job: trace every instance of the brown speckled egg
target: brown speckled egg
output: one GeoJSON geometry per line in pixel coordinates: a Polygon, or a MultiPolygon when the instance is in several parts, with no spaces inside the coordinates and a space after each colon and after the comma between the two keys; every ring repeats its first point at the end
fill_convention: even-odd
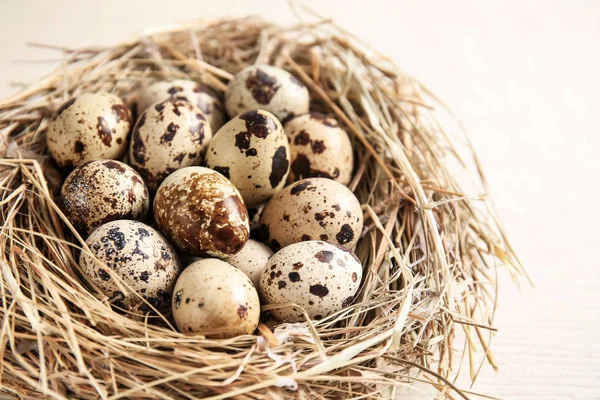
{"type": "Polygon", "coordinates": [[[135,125],[129,150],[129,162],[140,174],[144,179],[150,190],[156,190],[162,181],[171,173],[180,168],[199,164],[202,158],[205,145],[212,138],[212,132],[202,111],[188,101],[180,100],[167,100],[152,105],[143,112],[135,125]]]}
{"type": "Polygon", "coordinates": [[[284,187],[289,170],[289,147],[287,138],[280,123],[271,113],[261,110],[250,110],[232,119],[219,130],[208,146],[205,161],[205,165],[221,173],[230,180],[240,192],[246,204],[250,206],[257,205],[265,201],[284,187]]]}
{"type": "MultiPolygon", "coordinates": [[[[267,263],[260,278],[260,292],[263,299],[269,304],[295,303],[306,310],[310,318],[318,320],[344,308],[351,304],[360,284],[362,277],[362,267],[360,262],[352,252],[346,248],[321,241],[308,241],[290,245],[277,252],[267,263]]],[[[286,307],[271,310],[272,315],[278,320],[290,322],[297,322],[306,320],[302,312],[298,307],[286,307]]]]}
{"type": "Polygon", "coordinates": [[[254,285],[258,287],[260,276],[269,258],[273,255],[273,251],[269,247],[262,243],[250,238],[239,252],[227,258],[226,261],[246,274],[251,280],[254,285]]]}
{"type": "Polygon", "coordinates": [[[201,167],[186,167],[171,174],[163,181],[156,194],[153,206],[155,219],[160,230],[181,250],[202,257],[211,256],[224,258],[239,251],[248,240],[249,230],[247,210],[237,189],[222,175],[210,169],[201,167]]]}
{"type": "Polygon", "coordinates": [[[342,184],[326,178],[311,178],[299,181],[287,187],[272,198],[266,205],[261,216],[259,231],[262,240],[276,250],[297,242],[312,240],[321,240],[353,248],[359,239],[363,225],[363,216],[360,204],[352,192],[342,184]]]}
{"type": "Polygon", "coordinates": [[[150,106],[154,104],[168,99],[181,100],[186,100],[197,106],[205,115],[214,133],[223,125],[225,118],[225,112],[221,103],[221,95],[211,88],[207,86],[191,80],[185,80],[181,79],[169,81],[160,81],[141,87],[137,94],[137,111],[139,115],[150,106]]]}
{"type": "Polygon", "coordinates": [[[151,227],[140,222],[128,220],[111,221],[101,226],[92,233],[86,241],[93,255],[104,264],[98,263],[88,252],[82,252],[80,259],[80,265],[83,271],[105,295],[112,299],[113,304],[119,307],[132,310],[139,309],[145,310],[149,308],[139,297],[132,293],[126,295],[121,291],[116,283],[117,279],[109,273],[108,268],[115,274],[136,293],[140,295],[154,307],[159,308],[167,304],[171,297],[173,287],[181,270],[175,251],[162,235],[151,227]]]}
{"type": "Polygon", "coordinates": [[[298,116],[290,120],[285,126],[285,132],[290,142],[291,162],[290,174],[287,179],[290,183],[301,179],[315,177],[323,177],[333,179],[345,185],[349,183],[352,177],[353,162],[353,149],[349,138],[346,132],[340,128],[336,120],[323,114],[313,112],[298,116]]]}
{"type": "Polygon", "coordinates": [[[69,220],[80,233],[86,235],[102,224],[119,219],[131,219],[140,220],[145,217],[149,208],[149,193],[139,174],[129,166],[116,160],[94,160],[81,165],[72,171],[66,179],[61,189],[61,196],[60,201],[63,211],[69,220]]]}
{"type": "Polygon", "coordinates": [[[172,304],[173,317],[179,330],[184,333],[199,333],[210,337],[227,338],[245,334],[252,334],[259,322],[260,312],[260,305],[257,291],[248,277],[241,271],[224,261],[209,258],[195,262],[187,267],[180,276],[175,286],[172,304]]]}
{"type": "Polygon", "coordinates": [[[105,92],[85,93],[66,101],[53,115],[48,123],[47,138],[47,148],[57,164],[64,168],[72,168],[90,160],[101,159],[118,159],[123,156],[127,148],[129,134],[131,129],[132,121],[130,110],[119,97],[105,92]]]}
{"type": "Polygon", "coordinates": [[[228,114],[232,116],[254,109],[261,109],[269,111],[276,116],[279,120],[284,121],[296,115],[307,113],[309,109],[309,93],[306,87],[290,73],[277,67],[266,65],[254,65],[246,68],[237,73],[231,81],[225,95],[225,103],[228,114]]]}

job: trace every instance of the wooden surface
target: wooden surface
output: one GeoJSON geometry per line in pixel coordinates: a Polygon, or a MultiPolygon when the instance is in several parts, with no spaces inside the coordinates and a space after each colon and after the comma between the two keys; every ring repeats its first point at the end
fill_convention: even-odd
{"type": "MultiPolygon", "coordinates": [[[[600,215],[598,203],[600,192],[600,1],[517,1],[492,2],[376,1],[352,2],[315,0],[304,3],[337,21],[394,58],[403,69],[420,78],[454,109],[469,131],[486,169],[497,207],[514,244],[536,283],[536,289],[524,285],[520,291],[504,273],[501,277],[494,352],[501,369],[496,374],[486,365],[472,390],[507,399],[600,399],[600,253],[600,215]]],[[[267,18],[284,23],[294,18],[284,1],[163,1],[123,2],[118,0],[85,2],[3,0],[0,4],[0,97],[13,91],[8,82],[30,81],[56,64],[48,63],[13,63],[18,59],[57,58],[55,53],[26,47],[24,42],[31,41],[70,46],[115,43],[147,27],[167,24],[193,17],[263,13],[267,18]]],[[[398,398],[434,398],[430,395],[404,389],[398,398]]]]}

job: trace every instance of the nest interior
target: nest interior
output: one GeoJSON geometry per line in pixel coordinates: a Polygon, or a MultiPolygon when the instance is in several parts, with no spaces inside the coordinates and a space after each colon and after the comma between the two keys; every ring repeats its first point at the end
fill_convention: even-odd
{"type": "Polygon", "coordinates": [[[0,337],[2,391],[17,398],[85,398],[219,399],[310,398],[394,398],[397,387],[419,381],[431,384],[444,398],[469,397],[454,385],[456,359],[468,358],[472,380],[483,362],[495,363],[490,347],[496,298],[496,269],[501,263],[516,275],[524,272],[492,210],[484,176],[468,139],[460,129],[447,130],[437,121],[446,108],[420,83],[399,70],[392,62],[328,20],[316,18],[314,22],[283,28],[254,17],[195,22],[153,31],[137,39],[113,47],[57,48],[65,59],[60,67],[27,89],[0,103],[0,175],[2,330],[0,337]],[[132,102],[137,87],[159,79],[194,79],[222,93],[234,73],[253,63],[269,63],[289,70],[311,90],[311,109],[333,114],[351,136],[357,159],[351,187],[364,207],[365,227],[356,252],[364,266],[363,282],[354,303],[326,319],[291,325],[262,325],[256,334],[221,340],[181,334],[174,329],[167,316],[129,315],[113,311],[107,298],[94,290],[80,272],[76,257],[87,248],[55,203],[64,175],[46,154],[45,136],[48,120],[64,100],[83,92],[106,90],[132,102]],[[459,342],[456,330],[465,331],[459,342]],[[475,345],[483,351],[475,355],[475,345]]]}

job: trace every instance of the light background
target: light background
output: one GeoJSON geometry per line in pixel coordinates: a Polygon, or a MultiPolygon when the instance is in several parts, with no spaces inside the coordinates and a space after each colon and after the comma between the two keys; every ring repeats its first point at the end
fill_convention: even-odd
{"type": "MultiPolygon", "coordinates": [[[[423,1],[304,1],[306,5],[335,20],[396,60],[402,69],[418,77],[437,93],[462,118],[482,159],[501,216],[515,246],[536,283],[536,290],[524,285],[520,290],[503,274],[496,325],[500,329],[493,348],[501,369],[497,374],[485,367],[473,390],[508,399],[600,399],[600,316],[599,192],[600,160],[600,1],[423,1]]],[[[234,16],[259,13],[278,23],[292,22],[294,18],[285,1],[190,0],[186,1],[23,1],[3,0],[0,4],[0,98],[14,91],[9,82],[29,82],[52,67],[52,63],[17,63],[13,60],[55,58],[57,53],[25,47],[28,41],[75,47],[96,44],[115,44],[147,28],[203,16],[234,16]]],[[[434,398],[429,394],[418,398],[434,398]]]]}

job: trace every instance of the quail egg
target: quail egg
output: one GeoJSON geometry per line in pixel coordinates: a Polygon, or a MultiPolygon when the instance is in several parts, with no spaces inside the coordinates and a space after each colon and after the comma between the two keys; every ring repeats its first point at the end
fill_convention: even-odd
{"type": "Polygon", "coordinates": [[[224,261],[210,258],[194,262],[186,268],[180,276],[175,286],[172,302],[172,311],[175,322],[179,330],[184,333],[198,333],[217,338],[227,338],[245,334],[251,334],[256,328],[259,322],[260,312],[260,305],[257,291],[248,277],[241,271],[224,261]]]}
{"type": "Polygon", "coordinates": [[[290,174],[287,179],[290,183],[301,179],[315,177],[323,177],[333,179],[345,185],[349,183],[352,177],[353,161],[353,149],[347,133],[340,127],[335,119],[319,113],[312,112],[292,118],[285,126],[285,132],[290,142],[291,162],[290,174]]]}
{"type": "Polygon", "coordinates": [[[149,226],[137,221],[126,220],[110,221],[96,229],[88,238],[86,242],[93,255],[83,251],[80,258],[80,266],[89,279],[118,307],[131,310],[140,309],[144,310],[148,308],[139,297],[132,293],[127,295],[120,290],[116,278],[109,273],[108,268],[121,279],[123,283],[153,306],[159,308],[167,304],[171,297],[173,287],[181,269],[178,259],[174,250],[161,234],[149,226]]]}
{"type": "Polygon", "coordinates": [[[129,109],[119,97],[104,92],[86,93],[70,99],[62,105],[53,115],[48,123],[47,138],[47,148],[57,164],[64,168],[72,168],[90,160],[101,159],[120,159],[126,151],[132,123],[131,113],[129,109]]]}
{"type": "Polygon", "coordinates": [[[300,241],[321,240],[353,248],[359,239],[363,225],[363,216],[360,203],[351,191],[339,182],[325,178],[309,178],[294,183],[278,193],[267,203],[261,215],[259,233],[261,239],[275,250],[300,241]]]}
{"type": "Polygon", "coordinates": [[[143,112],[135,125],[129,150],[129,162],[143,177],[150,190],[154,191],[169,174],[180,168],[200,163],[205,145],[212,138],[212,132],[202,111],[188,101],[170,99],[152,105],[143,112]]]}
{"type": "Polygon", "coordinates": [[[309,109],[309,93],[307,88],[289,72],[273,66],[265,65],[254,65],[245,68],[236,74],[229,84],[225,96],[225,103],[228,114],[232,116],[254,109],[261,109],[271,112],[282,122],[296,115],[307,113],[309,109]]]}
{"type": "Polygon", "coordinates": [[[237,253],[227,258],[226,261],[246,274],[257,288],[258,286],[260,276],[269,258],[273,255],[273,251],[269,247],[262,243],[253,239],[249,239],[241,250],[237,253]]]}
{"type": "Polygon", "coordinates": [[[153,206],[155,219],[160,230],[180,249],[193,255],[204,257],[211,256],[224,258],[241,250],[249,237],[248,213],[241,196],[236,188],[224,176],[213,170],[202,167],[187,167],[175,171],[163,181],[156,194],[153,206]]]}
{"type": "Polygon", "coordinates": [[[94,160],[81,165],[72,171],[66,179],[61,189],[60,202],[63,211],[73,226],[81,233],[87,235],[99,226],[110,221],[121,219],[129,219],[140,220],[145,217],[149,208],[149,193],[139,174],[126,164],[115,160],[94,160]]]}
{"type": "Polygon", "coordinates": [[[225,118],[225,112],[221,103],[221,95],[211,88],[195,81],[179,79],[170,81],[159,81],[146,86],[141,87],[137,96],[137,111],[139,115],[150,106],[154,104],[168,99],[179,100],[186,100],[197,106],[203,112],[207,119],[214,133],[223,125],[225,118]]]}
{"type": "MultiPolygon", "coordinates": [[[[306,311],[311,319],[318,320],[344,308],[351,304],[360,284],[362,277],[362,267],[360,262],[352,252],[346,248],[321,241],[308,241],[293,244],[284,248],[275,254],[267,263],[260,278],[260,290],[262,298],[269,304],[295,303],[306,311]]],[[[298,322],[306,319],[298,307],[289,306],[270,310],[271,314],[278,320],[290,322],[298,322]]]]}
{"type": "Polygon", "coordinates": [[[229,179],[240,192],[246,204],[252,206],[262,203],[284,187],[289,170],[289,148],[288,141],[279,121],[270,112],[259,110],[250,110],[234,118],[223,126],[208,145],[205,162],[206,166],[219,172],[229,179]]]}

